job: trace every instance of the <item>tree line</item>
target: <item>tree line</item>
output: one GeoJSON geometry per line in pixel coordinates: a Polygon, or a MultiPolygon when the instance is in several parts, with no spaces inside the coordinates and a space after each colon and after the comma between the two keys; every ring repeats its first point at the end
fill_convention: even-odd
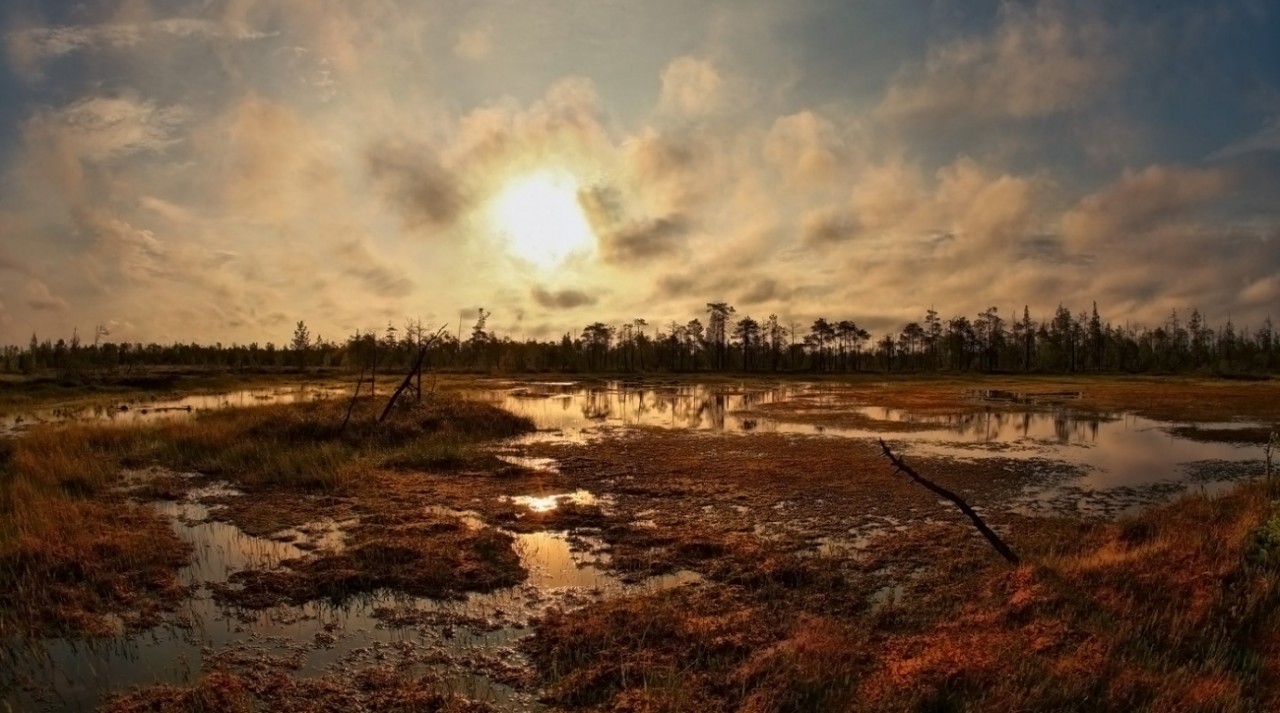
{"type": "MultiPolygon", "coordinates": [[[[784,322],[774,313],[763,320],[741,315],[728,302],[707,303],[705,313],[687,321],[653,325],[641,318],[619,323],[594,322],[557,340],[514,339],[487,329],[490,312],[480,308],[469,334],[444,332],[428,351],[428,367],[439,369],[524,372],[805,372],[817,373],[882,372],[992,372],[1265,373],[1280,368],[1280,345],[1269,317],[1257,329],[1237,328],[1231,320],[1212,328],[1195,308],[1184,319],[1176,310],[1159,326],[1116,325],[1101,318],[1095,303],[1090,311],[1075,313],[1060,305],[1048,319],[1033,320],[1028,307],[1007,319],[993,306],[976,315],[943,319],[933,308],[898,331],[874,336],[851,319],[818,318],[808,323],[784,322]]],[[[110,341],[107,329],[96,327],[92,343],[82,340],[77,329],[69,339],[41,340],[34,333],[25,348],[14,344],[0,349],[0,369],[7,372],[122,370],[154,366],[190,366],[230,368],[337,367],[352,369],[401,370],[408,367],[424,341],[435,332],[412,319],[400,327],[358,331],[339,341],[313,338],[304,320],[297,322],[290,341],[280,344],[148,344],[110,341]]]]}

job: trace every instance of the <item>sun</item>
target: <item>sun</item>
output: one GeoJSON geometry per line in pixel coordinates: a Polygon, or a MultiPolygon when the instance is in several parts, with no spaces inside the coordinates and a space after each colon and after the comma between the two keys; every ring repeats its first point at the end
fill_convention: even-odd
{"type": "Polygon", "coordinates": [[[494,199],[490,211],[490,218],[496,231],[507,240],[509,253],[544,268],[553,268],[560,265],[571,255],[588,252],[595,247],[596,237],[578,200],[578,184],[571,174],[562,171],[544,170],[517,178],[506,185],[494,199]]]}

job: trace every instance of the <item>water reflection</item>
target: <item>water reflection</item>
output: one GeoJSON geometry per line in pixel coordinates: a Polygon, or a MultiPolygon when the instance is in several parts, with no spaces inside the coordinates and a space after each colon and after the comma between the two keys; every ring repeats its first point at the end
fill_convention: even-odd
{"type": "Polygon", "coordinates": [[[533,419],[544,430],[575,430],[603,426],[647,426],[701,430],[753,430],[759,427],[775,429],[779,424],[737,414],[767,404],[791,400],[807,393],[812,388],[805,385],[791,385],[762,388],[716,388],[699,385],[673,385],[656,387],[628,386],[619,381],[602,385],[585,386],[568,383],[511,389],[474,391],[471,395],[533,419]]]}
{"type": "MultiPolygon", "coordinates": [[[[319,675],[360,666],[381,665],[394,656],[433,668],[443,675],[446,688],[509,710],[537,709],[533,696],[490,679],[483,671],[487,662],[517,668],[525,663],[512,643],[528,634],[529,622],[553,606],[573,607],[630,591],[655,591],[698,580],[688,571],[629,585],[603,569],[607,555],[591,553],[600,543],[555,532],[516,534],[514,547],[530,574],[526,583],[487,594],[473,594],[461,600],[446,601],[381,592],[336,605],[320,601],[253,612],[225,608],[213,600],[208,584],[226,582],[232,571],[274,567],[318,547],[342,547],[341,523],[325,521],[276,534],[287,541],[250,536],[229,523],[209,520],[210,508],[192,500],[179,503],[160,503],[155,506],[172,520],[175,532],[194,547],[193,561],[178,574],[197,593],[168,624],[134,635],[96,641],[0,642],[0,710],[91,711],[113,693],[154,683],[191,684],[200,677],[208,656],[235,650],[253,656],[276,655],[297,660],[299,675],[319,675]]],[[[458,516],[473,527],[484,526],[475,514],[431,507],[430,514],[458,516]]],[[[593,499],[586,491],[552,498],[593,499]]]]}
{"type": "MultiPolygon", "coordinates": [[[[756,386],[667,385],[654,387],[613,382],[601,385],[562,383],[477,392],[472,395],[533,419],[539,428],[550,432],[512,442],[516,444],[540,440],[582,441],[606,428],[649,427],[732,433],[782,433],[861,438],[888,438],[909,454],[974,459],[991,457],[1061,461],[1086,473],[1074,486],[1091,489],[1143,486],[1184,477],[1189,467],[1206,461],[1245,462],[1260,460],[1260,450],[1235,444],[1192,441],[1169,433],[1177,425],[1122,412],[1101,414],[1073,410],[1068,404],[1080,395],[1073,392],[1003,399],[970,412],[942,414],[881,407],[838,405],[838,386],[793,383],[756,386]],[[799,420],[787,422],[785,412],[773,417],[761,415],[759,406],[785,403],[799,420]],[[799,422],[805,415],[835,413],[847,417],[834,423],[815,424],[799,422]],[[1034,410],[1018,408],[1028,402],[1057,404],[1034,410]]],[[[1204,428],[1244,427],[1250,423],[1200,424],[1204,428]]]]}
{"type": "Polygon", "coordinates": [[[580,489],[573,492],[539,496],[526,495],[522,496],[513,496],[506,499],[515,504],[527,507],[534,512],[548,512],[556,509],[565,503],[582,506],[594,505],[602,501],[587,490],[580,489]]]}
{"type": "Polygon", "coordinates": [[[215,394],[200,394],[171,399],[161,398],[110,404],[99,403],[69,407],[55,407],[25,410],[0,414],[0,435],[6,435],[41,424],[75,421],[129,424],[169,418],[184,418],[202,411],[257,405],[305,402],[328,398],[343,391],[345,387],[301,385],[296,387],[286,387],[262,389],[247,389],[215,394]]]}

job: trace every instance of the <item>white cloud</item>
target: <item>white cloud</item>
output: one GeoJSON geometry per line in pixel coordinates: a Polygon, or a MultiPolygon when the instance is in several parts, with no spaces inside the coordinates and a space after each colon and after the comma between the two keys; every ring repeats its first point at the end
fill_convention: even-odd
{"type": "Polygon", "coordinates": [[[1112,51],[1113,38],[1105,25],[1078,14],[1069,14],[1054,3],[1046,1],[1030,7],[1008,3],[1001,5],[1000,23],[991,35],[953,39],[932,48],[923,64],[906,67],[893,82],[877,111],[886,118],[952,121],[958,118],[988,119],[995,118],[1029,119],[1081,108],[1086,105],[1121,72],[1120,60],[1112,51]]]}
{"type": "Polygon", "coordinates": [[[695,117],[713,113],[721,108],[725,101],[725,82],[716,66],[707,59],[691,56],[682,56],[671,61],[661,72],[661,92],[658,107],[664,111],[679,115],[695,117]]]}
{"type": "Polygon", "coordinates": [[[179,142],[178,129],[192,117],[192,112],[183,105],[159,106],[155,102],[128,96],[100,96],[82,99],[56,111],[37,116],[31,123],[49,125],[41,127],[28,127],[33,131],[61,131],[66,139],[75,143],[79,155],[90,161],[103,161],[142,151],[161,151],[179,142]]]}
{"type": "Polygon", "coordinates": [[[272,35],[267,33],[231,28],[217,22],[192,18],[170,18],[143,23],[107,23],[92,25],[73,25],[23,28],[6,33],[5,42],[8,55],[15,67],[30,79],[41,78],[43,64],[50,60],[82,51],[135,48],[146,42],[162,38],[245,41],[259,40],[272,35]]]}
{"type": "Polygon", "coordinates": [[[1160,228],[1181,223],[1198,209],[1224,192],[1229,187],[1230,175],[1223,170],[1154,165],[1137,172],[1128,171],[1120,180],[1082,199],[1062,216],[1062,233],[1068,245],[1077,250],[1088,250],[1107,244],[1143,241],[1160,228]]]}

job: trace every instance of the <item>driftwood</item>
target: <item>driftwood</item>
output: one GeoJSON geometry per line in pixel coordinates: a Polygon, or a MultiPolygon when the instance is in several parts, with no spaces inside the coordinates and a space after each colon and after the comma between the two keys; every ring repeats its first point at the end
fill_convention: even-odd
{"type": "Polygon", "coordinates": [[[988,541],[996,551],[1012,564],[1019,565],[1020,559],[1012,550],[961,497],[949,490],[926,479],[909,466],[898,456],[893,453],[884,440],[880,439],[880,445],[884,454],[897,471],[906,474],[916,482],[932,492],[954,503],[972,522],[975,527],[988,541]]]}
{"type": "Polygon", "coordinates": [[[408,372],[398,388],[394,391],[378,419],[378,423],[384,422],[402,393],[406,389],[411,385],[415,374],[419,374],[426,355],[432,344],[440,338],[446,328],[442,326],[438,331],[424,342],[420,347],[417,357],[413,366],[408,372]]]}

